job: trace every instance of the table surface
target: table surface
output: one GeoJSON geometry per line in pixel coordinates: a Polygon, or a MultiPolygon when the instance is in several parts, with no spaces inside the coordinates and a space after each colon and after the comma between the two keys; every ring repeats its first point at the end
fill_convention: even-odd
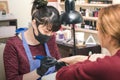
{"type": "Polygon", "coordinates": [[[13,20],[17,20],[15,16],[11,14],[8,14],[0,16],[0,21],[4,21],[13,20]]]}
{"type": "MultiPolygon", "coordinates": [[[[89,55],[90,50],[92,53],[98,53],[96,54],[100,53],[99,54],[101,53],[101,46],[97,44],[98,45],[89,45],[78,47],[76,47],[76,55],[89,55]]],[[[58,41],[56,41],[57,44],[62,57],[67,57],[73,55],[74,52],[73,45],[69,45],[58,41]]]]}

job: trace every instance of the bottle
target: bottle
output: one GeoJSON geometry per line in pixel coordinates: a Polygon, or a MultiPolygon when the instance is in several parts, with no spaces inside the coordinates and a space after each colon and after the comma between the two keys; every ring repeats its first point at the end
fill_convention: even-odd
{"type": "Polygon", "coordinates": [[[93,13],[93,15],[94,17],[98,17],[98,13],[99,9],[97,7],[93,13]]]}
{"type": "Polygon", "coordinates": [[[93,27],[91,28],[94,30],[96,30],[96,21],[95,21],[93,22],[92,23],[93,27]]]}
{"type": "Polygon", "coordinates": [[[91,29],[93,29],[93,25],[91,24],[94,22],[90,21],[89,22],[89,29],[93,30],[91,29]]]}
{"type": "Polygon", "coordinates": [[[93,17],[93,9],[91,7],[89,10],[89,16],[92,17],[93,17]]]}
{"type": "Polygon", "coordinates": [[[2,15],[6,15],[6,11],[4,10],[2,10],[2,15]]]}
{"type": "Polygon", "coordinates": [[[79,10],[81,15],[84,16],[85,16],[85,9],[82,9],[81,6],[79,10]]]}
{"type": "Polygon", "coordinates": [[[81,15],[83,16],[83,11],[81,7],[80,8],[79,10],[81,15]]]}
{"type": "Polygon", "coordinates": [[[85,23],[85,29],[89,29],[89,22],[91,21],[86,20],[85,23]]]}
{"type": "Polygon", "coordinates": [[[86,9],[85,14],[86,17],[89,17],[89,9],[86,9]]]}
{"type": "Polygon", "coordinates": [[[82,23],[81,24],[81,28],[85,28],[85,22],[84,22],[82,23]]]}
{"type": "Polygon", "coordinates": [[[59,36],[58,36],[60,40],[64,40],[63,28],[62,27],[59,31],[59,35],[58,33],[59,36]]]}

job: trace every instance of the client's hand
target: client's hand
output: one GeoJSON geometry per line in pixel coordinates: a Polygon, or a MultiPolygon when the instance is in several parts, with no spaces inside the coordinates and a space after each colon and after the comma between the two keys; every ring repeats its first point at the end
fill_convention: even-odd
{"type": "Polygon", "coordinates": [[[73,56],[64,58],[59,59],[58,62],[64,62],[69,65],[72,64],[74,64],[78,62],[87,60],[88,58],[88,56],[79,55],[75,55],[77,56],[73,56]]]}
{"type": "Polygon", "coordinates": [[[38,75],[43,76],[47,71],[50,67],[54,66],[57,62],[57,60],[56,59],[52,57],[46,57],[48,56],[44,57],[45,58],[41,59],[41,64],[39,68],[37,70],[37,74],[40,74],[38,75]]]}

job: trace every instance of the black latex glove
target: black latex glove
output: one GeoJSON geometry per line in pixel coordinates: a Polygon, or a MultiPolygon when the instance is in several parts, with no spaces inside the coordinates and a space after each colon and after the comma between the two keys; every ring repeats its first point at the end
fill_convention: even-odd
{"type": "Polygon", "coordinates": [[[45,57],[41,60],[41,64],[39,68],[37,70],[37,74],[41,76],[43,76],[47,71],[50,67],[55,66],[55,65],[57,62],[57,60],[55,58],[46,56],[47,57],[45,57]]]}
{"type": "Polygon", "coordinates": [[[64,66],[66,66],[66,63],[64,62],[57,62],[55,65],[55,67],[56,71],[57,71],[64,66]]]}

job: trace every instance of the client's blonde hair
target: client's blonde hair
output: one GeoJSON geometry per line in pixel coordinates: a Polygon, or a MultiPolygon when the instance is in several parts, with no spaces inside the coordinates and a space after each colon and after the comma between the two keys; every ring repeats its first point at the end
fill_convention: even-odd
{"type": "Polygon", "coordinates": [[[112,38],[116,39],[119,43],[120,45],[120,4],[114,4],[116,5],[112,5],[107,7],[102,8],[99,12],[97,24],[97,28],[101,31],[101,34],[107,34],[111,36],[112,38]]]}

